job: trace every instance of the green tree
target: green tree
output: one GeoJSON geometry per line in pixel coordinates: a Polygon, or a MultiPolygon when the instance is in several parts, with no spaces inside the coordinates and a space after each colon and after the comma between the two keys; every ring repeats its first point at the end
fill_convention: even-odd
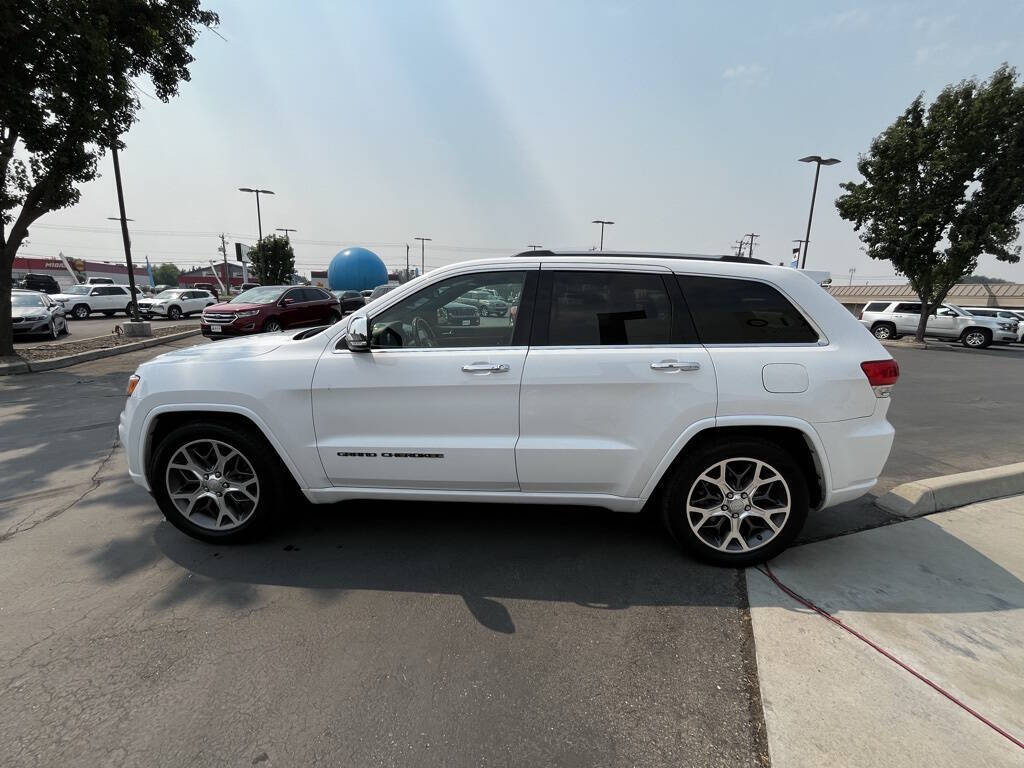
{"type": "Polygon", "coordinates": [[[178,286],[178,278],[182,271],[174,264],[168,263],[164,263],[153,269],[153,277],[156,285],[161,285],[178,286]]]}
{"type": "Polygon", "coordinates": [[[922,311],[916,338],[922,341],[930,311],[944,300],[951,287],[976,269],[979,255],[986,253],[1006,262],[1019,262],[1021,247],[1013,245],[1019,236],[1024,191],[1024,87],[1017,85],[1017,72],[1004,64],[986,83],[970,80],[946,87],[927,108],[919,95],[893,124],[872,141],[868,154],[859,156],[857,167],[865,181],[841,184],[846,192],[835,201],[841,217],[853,222],[871,258],[890,261],[897,273],[905,276],[921,301],[922,311]]]}
{"type": "Polygon", "coordinates": [[[32,224],[46,213],[74,205],[80,198],[79,186],[97,177],[97,161],[114,142],[136,121],[140,104],[135,78],[146,77],[156,97],[166,102],[177,93],[179,82],[189,79],[190,50],[202,28],[217,24],[218,15],[200,8],[200,0],[16,0],[0,3],[0,70],[4,93],[0,101],[0,355],[13,354],[10,297],[13,261],[32,224]]]}
{"type": "Polygon", "coordinates": [[[249,259],[258,282],[264,285],[270,285],[289,284],[294,270],[294,254],[292,246],[287,238],[272,234],[263,238],[249,253],[249,259]]]}
{"type": "Polygon", "coordinates": [[[1011,282],[1001,278],[990,277],[979,274],[973,274],[963,278],[960,282],[971,284],[1005,284],[1011,282]]]}

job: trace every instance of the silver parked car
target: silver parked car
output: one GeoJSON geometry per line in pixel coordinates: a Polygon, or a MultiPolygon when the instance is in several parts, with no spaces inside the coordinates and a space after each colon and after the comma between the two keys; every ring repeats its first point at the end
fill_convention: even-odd
{"type": "Polygon", "coordinates": [[[14,336],[46,335],[55,339],[70,332],[63,306],[44,293],[34,291],[14,289],[11,294],[12,312],[12,326],[14,336]]]}
{"type": "Polygon", "coordinates": [[[961,307],[973,316],[982,316],[987,317],[1000,318],[1009,322],[1018,324],[1017,333],[1017,342],[1024,340],[1024,312],[1020,311],[993,307],[961,307]]]}
{"type": "MultiPolygon", "coordinates": [[[[927,321],[925,336],[949,340],[958,340],[965,346],[973,348],[984,348],[993,343],[1009,343],[1017,340],[1017,325],[1006,320],[972,315],[956,305],[943,303],[931,313],[927,321]]],[[[920,321],[921,303],[912,301],[882,301],[867,303],[859,316],[860,321],[878,340],[895,339],[902,335],[911,335],[916,333],[920,321]]]]}

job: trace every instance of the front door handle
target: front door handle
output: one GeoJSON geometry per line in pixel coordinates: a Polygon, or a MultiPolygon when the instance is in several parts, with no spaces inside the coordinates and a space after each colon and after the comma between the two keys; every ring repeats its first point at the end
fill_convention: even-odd
{"type": "Polygon", "coordinates": [[[654,370],[681,371],[695,371],[700,369],[700,362],[692,361],[681,362],[673,360],[663,360],[650,363],[650,368],[654,370]]]}
{"type": "Polygon", "coordinates": [[[462,371],[474,374],[503,373],[508,372],[510,368],[509,364],[501,363],[497,364],[486,362],[476,362],[462,366],[462,371]]]}

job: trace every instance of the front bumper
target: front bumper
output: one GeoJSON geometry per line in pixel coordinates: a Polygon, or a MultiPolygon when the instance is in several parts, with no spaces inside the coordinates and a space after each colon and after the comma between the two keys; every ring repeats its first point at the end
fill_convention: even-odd
{"type": "Polygon", "coordinates": [[[167,307],[162,307],[146,306],[139,304],[139,313],[146,315],[153,315],[166,316],[167,312],[167,307]]]}
{"type": "Polygon", "coordinates": [[[50,321],[49,317],[38,321],[25,322],[12,324],[13,332],[14,335],[31,335],[49,333],[50,321]]]}
{"type": "Polygon", "coordinates": [[[255,334],[260,332],[257,322],[258,318],[247,318],[243,321],[237,320],[230,324],[213,325],[205,321],[201,321],[200,326],[201,334],[206,337],[215,339],[218,338],[235,337],[255,334]],[[215,331],[214,327],[220,329],[215,331]]]}

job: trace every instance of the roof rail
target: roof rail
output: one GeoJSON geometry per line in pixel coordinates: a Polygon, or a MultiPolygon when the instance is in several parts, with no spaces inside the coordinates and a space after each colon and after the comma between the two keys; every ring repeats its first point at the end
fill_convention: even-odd
{"type": "Polygon", "coordinates": [[[666,258],[686,260],[719,261],[723,262],[767,265],[769,262],[756,258],[731,255],[717,255],[647,252],[601,251],[553,251],[544,249],[525,251],[515,254],[515,257],[536,257],[579,256],[605,256],[635,258],[666,258]]]}

